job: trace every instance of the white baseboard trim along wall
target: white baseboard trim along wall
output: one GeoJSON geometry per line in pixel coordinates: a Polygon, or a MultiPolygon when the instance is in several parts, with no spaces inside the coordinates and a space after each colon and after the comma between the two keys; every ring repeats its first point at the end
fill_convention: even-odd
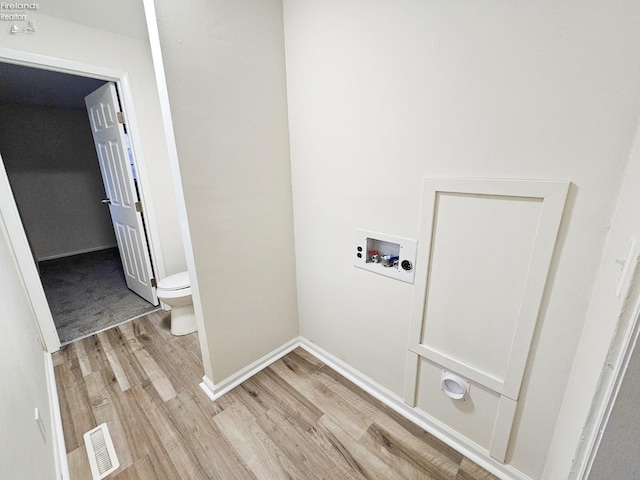
{"type": "Polygon", "coordinates": [[[97,246],[89,248],[58,254],[41,257],[36,259],[38,263],[39,262],[58,259],[87,253],[91,253],[103,250],[117,247],[117,244],[109,244],[107,245],[97,246]]]}
{"type": "Polygon", "coordinates": [[[215,384],[205,376],[200,386],[207,396],[214,401],[237,386],[295,349],[301,347],[319,360],[398,413],[493,474],[504,480],[533,480],[512,466],[502,464],[490,457],[489,452],[463,437],[447,426],[421,411],[406,404],[402,398],[374,381],[349,365],[311,342],[303,337],[298,337],[291,340],[240,371],[219,383],[215,384]]]}
{"type": "Polygon", "coordinates": [[[296,337],[244,368],[217,384],[215,384],[205,375],[200,387],[211,400],[214,401],[246,380],[250,378],[274,362],[278,360],[296,348],[300,346],[300,338],[296,337]]]}
{"type": "Polygon", "coordinates": [[[47,386],[51,411],[51,428],[53,445],[56,464],[56,474],[58,479],[63,480],[70,480],[70,476],[67,458],[60,407],[55,377],[52,355],[48,352],[44,352],[44,356],[47,386]]]}

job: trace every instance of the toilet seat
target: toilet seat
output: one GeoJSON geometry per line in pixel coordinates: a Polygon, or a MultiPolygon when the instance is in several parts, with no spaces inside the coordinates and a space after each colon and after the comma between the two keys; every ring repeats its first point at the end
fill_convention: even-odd
{"type": "Polygon", "coordinates": [[[184,290],[182,289],[190,288],[190,281],[188,271],[184,271],[164,278],[158,283],[157,288],[158,290],[169,291],[184,290]]]}

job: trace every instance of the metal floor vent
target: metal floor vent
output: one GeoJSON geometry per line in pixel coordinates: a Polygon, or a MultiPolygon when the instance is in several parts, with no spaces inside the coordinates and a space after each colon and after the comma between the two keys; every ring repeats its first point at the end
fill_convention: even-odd
{"type": "Polygon", "coordinates": [[[106,422],[87,432],[83,435],[92,474],[92,479],[97,480],[102,479],[114,471],[119,467],[119,462],[116,455],[114,446],[106,422]]]}

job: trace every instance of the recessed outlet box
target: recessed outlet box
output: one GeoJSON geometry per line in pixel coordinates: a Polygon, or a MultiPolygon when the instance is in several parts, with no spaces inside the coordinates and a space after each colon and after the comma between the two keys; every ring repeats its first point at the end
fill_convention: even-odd
{"type": "Polygon", "coordinates": [[[380,233],[362,230],[355,230],[355,243],[353,255],[354,261],[354,266],[409,283],[413,283],[414,277],[417,241],[400,237],[396,237],[380,233]]]}

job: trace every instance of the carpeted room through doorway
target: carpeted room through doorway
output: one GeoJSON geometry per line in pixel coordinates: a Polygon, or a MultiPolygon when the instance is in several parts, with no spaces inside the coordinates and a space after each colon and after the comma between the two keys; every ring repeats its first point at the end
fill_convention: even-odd
{"type": "Polygon", "coordinates": [[[40,262],[39,266],[41,279],[61,343],[63,345],[159,309],[127,288],[118,249],[108,249],[40,262]]]}

